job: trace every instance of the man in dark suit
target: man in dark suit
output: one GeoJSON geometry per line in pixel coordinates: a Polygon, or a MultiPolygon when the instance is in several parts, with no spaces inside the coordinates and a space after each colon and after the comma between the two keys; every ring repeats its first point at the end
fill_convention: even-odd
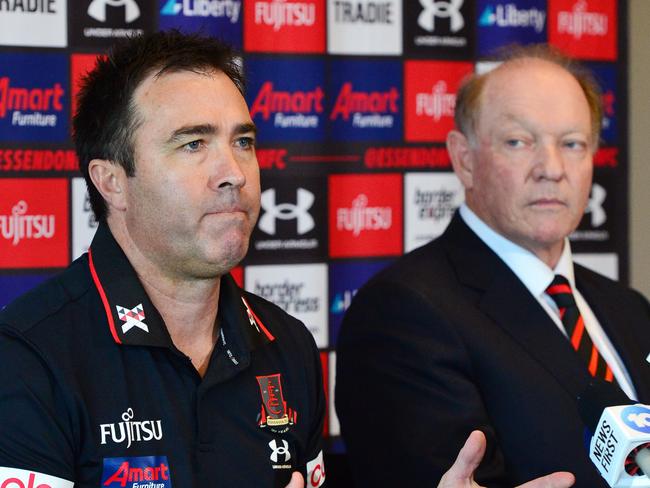
{"type": "Polygon", "coordinates": [[[575,474],[578,488],[607,486],[589,460],[585,440],[585,427],[578,412],[577,398],[591,381],[608,382],[640,402],[650,402],[650,367],[646,358],[650,350],[650,311],[647,301],[637,293],[573,263],[567,236],[577,227],[586,206],[592,179],[592,157],[597,147],[601,116],[598,88],[584,71],[553,51],[537,46],[517,50],[494,71],[470,78],[457,93],[456,129],[448,134],[447,145],[455,172],[464,186],[466,201],[441,237],[403,257],[359,291],[343,323],[338,345],[336,405],[354,476],[359,486],[429,486],[448,468],[471,429],[481,429],[487,437],[487,452],[476,473],[477,481],[488,486],[512,486],[552,471],[565,470],[575,474]]]}

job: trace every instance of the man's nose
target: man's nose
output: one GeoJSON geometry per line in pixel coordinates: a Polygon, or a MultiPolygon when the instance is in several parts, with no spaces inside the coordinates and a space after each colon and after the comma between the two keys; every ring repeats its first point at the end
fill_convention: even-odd
{"type": "Polygon", "coordinates": [[[232,149],[230,148],[220,152],[214,156],[212,172],[209,178],[208,185],[211,189],[216,190],[224,188],[233,187],[239,188],[244,186],[246,182],[246,177],[242,170],[241,165],[235,156],[232,149]]]}
{"type": "Polygon", "coordinates": [[[534,172],[534,176],[539,179],[558,180],[564,176],[565,172],[565,162],[561,151],[557,144],[548,142],[550,143],[540,144],[536,156],[534,172]]]}

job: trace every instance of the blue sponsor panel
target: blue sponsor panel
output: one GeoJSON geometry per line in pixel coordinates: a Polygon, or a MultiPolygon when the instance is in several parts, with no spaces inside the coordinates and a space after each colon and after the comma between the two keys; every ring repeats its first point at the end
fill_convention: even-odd
{"type": "Polygon", "coordinates": [[[161,30],[175,28],[185,32],[197,32],[219,38],[238,48],[242,47],[242,0],[159,0],[159,26],[161,30]]]}
{"type": "Polygon", "coordinates": [[[64,141],[68,139],[69,99],[69,64],[67,56],[56,54],[30,54],[0,53],[0,141],[64,141]]]}
{"type": "Polygon", "coordinates": [[[325,107],[324,60],[300,59],[293,60],[285,59],[247,58],[244,68],[248,79],[246,96],[252,118],[259,130],[258,142],[281,142],[301,141],[320,142],[324,141],[326,116],[325,107]]]}
{"type": "Polygon", "coordinates": [[[344,141],[392,141],[401,140],[403,123],[402,66],[400,62],[390,61],[374,61],[343,60],[331,62],[329,71],[330,76],[327,88],[328,100],[327,106],[329,134],[330,139],[344,141]]]}
{"type": "Polygon", "coordinates": [[[478,0],[477,6],[478,38],[478,51],[481,56],[487,56],[493,54],[495,50],[506,45],[514,43],[526,44],[547,42],[547,0],[478,0]]]}
{"type": "Polygon", "coordinates": [[[15,299],[38,285],[50,277],[52,275],[46,274],[31,274],[27,275],[0,275],[0,309],[15,299]]]}
{"type": "Polygon", "coordinates": [[[618,92],[616,80],[617,78],[617,71],[615,65],[603,64],[589,64],[588,66],[592,71],[602,91],[603,118],[602,122],[601,139],[607,144],[616,144],[618,140],[617,116],[618,108],[617,98],[618,92]]]}
{"type": "Polygon", "coordinates": [[[172,486],[169,464],[166,456],[145,456],[141,457],[126,457],[104,458],[103,463],[103,470],[101,486],[111,488],[123,487],[127,486],[130,488],[171,488],[172,486]]]}
{"type": "Polygon", "coordinates": [[[364,284],[373,276],[393,261],[389,259],[388,260],[366,261],[356,261],[336,263],[329,264],[329,286],[330,302],[329,319],[330,343],[333,347],[336,343],[342,319],[358,289],[364,284]]]}

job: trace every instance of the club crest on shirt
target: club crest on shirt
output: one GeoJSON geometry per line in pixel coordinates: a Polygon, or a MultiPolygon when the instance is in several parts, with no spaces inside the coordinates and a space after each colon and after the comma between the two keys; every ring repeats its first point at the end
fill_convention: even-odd
{"type": "Polygon", "coordinates": [[[275,433],[283,433],[288,431],[290,427],[296,423],[297,419],[297,413],[287,405],[284,399],[281,381],[281,374],[276,374],[256,377],[258,382],[262,399],[261,411],[258,417],[258,424],[263,429],[268,429],[275,433]]]}

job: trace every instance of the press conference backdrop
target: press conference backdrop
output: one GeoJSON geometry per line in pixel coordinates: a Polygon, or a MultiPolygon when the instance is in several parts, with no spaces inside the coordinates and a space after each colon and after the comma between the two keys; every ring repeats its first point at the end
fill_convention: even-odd
{"type": "Polygon", "coordinates": [[[272,301],[304,321],[320,346],[330,407],[324,433],[330,453],[343,450],[332,402],[336,356],[333,351],[342,316],[359,286],[400,255],[440,235],[464,196],[444,148],[445,134],[452,128],[456,89],[461,81],[471,71],[490,69],[493,50],[512,42],[528,43],[549,42],[592,67],[602,87],[605,111],[601,147],[596,155],[594,181],[586,215],[570,240],[577,259],[609,276],[627,281],[628,272],[626,97],[627,81],[626,4],[615,0],[11,0],[0,0],[0,306],[59,271],[87,249],[96,227],[70,139],[70,121],[79,80],[112,41],[133,34],[171,28],[200,32],[225,39],[241,51],[248,82],[246,98],[259,133],[258,158],[262,175],[262,208],[248,256],[233,274],[245,288],[272,301]]]}

